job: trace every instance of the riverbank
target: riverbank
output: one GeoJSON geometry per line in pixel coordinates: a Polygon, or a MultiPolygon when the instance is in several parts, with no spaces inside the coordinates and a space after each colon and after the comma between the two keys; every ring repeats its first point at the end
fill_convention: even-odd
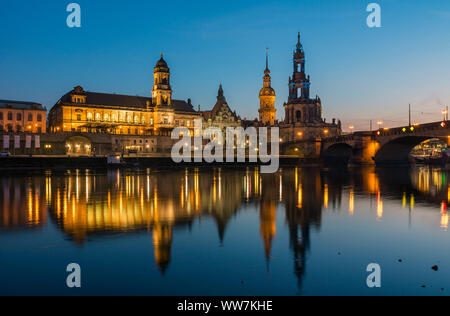
{"type": "MultiPolygon", "coordinates": [[[[18,170],[61,169],[85,169],[108,168],[107,157],[79,157],[57,156],[41,156],[33,157],[17,156],[15,157],[8,157],[0,158],[0,170],[18,170]]],[[[248,162],[244,163],[214,163],[210,164],[205,162],[199,163],[182,163],[178,164],[174,162],[170,156],[154,155],[155,156],[137,157],[125,157],[124,161],[130,166],[142,168],[169,167],[256,167],[262,165],[260,162],[256,163],[252,163],[248,162]]],[[[321,163],[320,159],[302,158],[291,156],[282,156],[280,159],[280,166],[319,166],[321,163]]]]}

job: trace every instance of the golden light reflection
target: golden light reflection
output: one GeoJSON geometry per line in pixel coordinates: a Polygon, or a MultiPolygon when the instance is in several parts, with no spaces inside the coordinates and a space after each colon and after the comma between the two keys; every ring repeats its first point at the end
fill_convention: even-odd
{"type": "Polygon", "coordinates": [[[350,216],[352,216],[354,215],[355,203],[354,189],[353,188],[350,190],[349,197],[349,212],[350,216]]]}
{"type": "Polygon", "coordinates": [[[382,219],[384,210],[383,209],[383,202],[381,197],[381,193],[379,191],[377,194],[377,219],[382,219]]]}
{"type": "Polygon", "coordinates": [[[304,208],[303,207],[303,193],[302,184],[300,184],[298,188],[298,200],[297,207],[300,209],[304,208]]]}
{"type": "Polygon", "coordinates": [[[329,203],[329,189],[328,184],[325,184],[324,191],[324,208],[327,209],[328,209],[329,203]]]}

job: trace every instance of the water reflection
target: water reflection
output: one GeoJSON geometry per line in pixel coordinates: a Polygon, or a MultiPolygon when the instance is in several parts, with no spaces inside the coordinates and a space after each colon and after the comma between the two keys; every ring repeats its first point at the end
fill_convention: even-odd
{"type": "Polygon", "coordinates": [[[343,208],[351,217],[358,214],[357,202],[359,198],[369,199],[376,213],[375,220],[382,221],[385,215],[385,201],[393,202],[412,211],[417,203],[432,205],[441,210],[441,220],[436,229],[448,229],[448,215],[447,205],[450,201],[450,191],[447,172],[441,169],[423,167],[415,169],[396,170],[367,168],[351,170],[322,170],[311,168],[284,169],[273,175],[262,175],[257,169],[237,170],[201,170],[161,171],[155,170],[125,171],[117,170],[104,172],[85,170],[68,171],[64,174],[47,172],[43,175],[7,176],[0,178],[1,187],[0,194],[2,206],[0,213],[0,229],[6,231],[14,229],[42,228],[50,218],[75,244],[82,245],[95,236],[148,230],[153,246],[155,263],[163,273],[170,266],[172,246],[176,239],[174,229],[179,226],[191,227],[194,221],[209,217],[215,222],[219,241],[223,244],[230,220],[245,209],[243,205],[254,204],[259,210],[261,243],[266,261],[271,261],[273,243],[277,236],[277,217],[283,211],[288,230],[290,247],[293,257],[293,269],[300,285],[306,268],[307,255],[311,247],[311,231],[321,227],[323,212],[334,212],[343,208]]]}

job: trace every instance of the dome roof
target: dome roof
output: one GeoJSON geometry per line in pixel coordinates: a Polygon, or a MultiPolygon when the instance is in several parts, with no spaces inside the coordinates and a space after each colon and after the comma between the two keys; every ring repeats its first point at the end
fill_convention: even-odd
{"type": "Polygon", "coordinates": [[[260,92],[260,96],[276,96],[275,90],[271,87],[265,87],[263,88],[262,88],[260,92]]]}
{"type": "Polygon", "coordinates": [[[156,67],[159,68],[168,68],[168,66],[166,62],[163,57],[163,54],[161,54],[161,59],[157,62],[156,67]]]}

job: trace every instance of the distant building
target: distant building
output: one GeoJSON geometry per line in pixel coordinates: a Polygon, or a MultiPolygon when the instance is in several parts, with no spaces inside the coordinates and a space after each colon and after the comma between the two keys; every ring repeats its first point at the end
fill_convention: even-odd
{"type": "Polygon", "coordinates": [[[241,127],[242,124],[241,119],[236,113],[232,111],[227,102],[225,97],[222,85],[220,85],[217,98],[217,102],[211,111],[205,111],[201,112],[203,117],[203,128],[216,127],[224,131],[225,131],[227,127],[241,127]]]}
{"type": "Polygon", "coordinates": [[[101,133],[118,135],[153,136],[168,136],[175,127],[183,126],[193,130],[194,120],[201,117],[199,113],[193,109],[190,101],[172,100],[172,89],[170,83],[170,70],[162,55],[154,70],[154,83],[151,97],[135,96],[89,92],[78,86],[60,98],[49,114],[49,132],[69,132],[92,133],[101,133]]]}
{"type": "Polygon", "coordinates": [[[27,102],[4,100],[0,100],[0,132],[18,133],[22,132],[31,133],[46,133],[46,109],[40,104],[31,102],[27,102]]]}
{"type": "Polygon", "coordinates": [[[312,141],[319,138],[336,136],[341,134],[341,122],[334,119],[331,123],[327,123],[322,117],[322,105],[320,97],[310,98],[310,84],[311,86],[310,75],[306,76],[305,59],[305,55],[301,41],[299,32],[297,45],[293,55],[293,63],[294,69],[293,76],[289,78],[289,95],[288,102],[284,104],[285,112],[285,118],[284,122],[280,124],[280,134],[283,142],[312,141]]]}

